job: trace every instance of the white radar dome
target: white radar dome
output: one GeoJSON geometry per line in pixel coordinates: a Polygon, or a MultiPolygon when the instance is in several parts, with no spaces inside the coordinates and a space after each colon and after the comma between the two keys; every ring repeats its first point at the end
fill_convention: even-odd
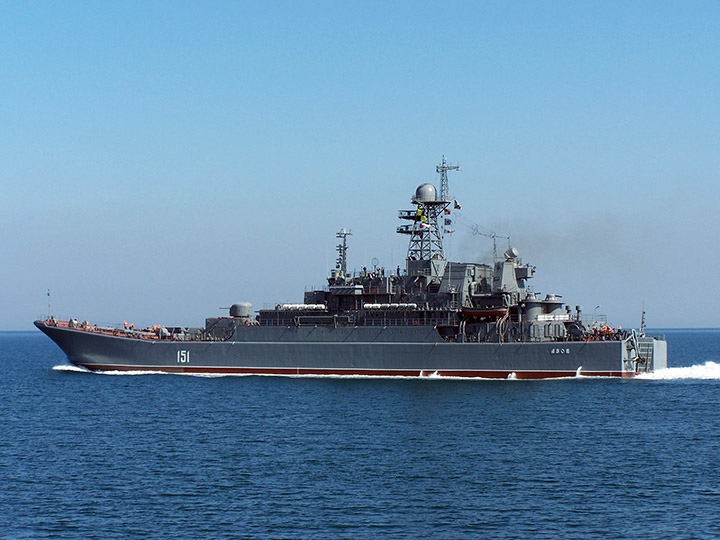
{"type": "Polygon", "coordinates": [[[433,202],[437,200],[436,192],[436,188],[431,183],[426,183],[421,185],[416,189],[415,198],[417,201],[424,202],[433,202]]]}

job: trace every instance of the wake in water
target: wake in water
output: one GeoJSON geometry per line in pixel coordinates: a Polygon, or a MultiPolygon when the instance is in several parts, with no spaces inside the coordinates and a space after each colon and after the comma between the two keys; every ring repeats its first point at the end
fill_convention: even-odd
{"type": "Polygon", "coordinates": [[[710,361],[702,365],[698,365],[682,367],[673,367],[659,370],[653,373],[641,374],[636,377],[640,379],[663,380],[693,379],[702,380],[720,380],[720,364],[710,361]]]}
{"type": "Polygon", "coordinates": [[[93,371],[73,365],[57,365],[52,368],[55,371],[82,373],[102,375],[111,375],[115,376],[122,375],[128,375],[132,376],[137,375],[159,375],[172,374],[163,372],[147,370],[126,370],[104,371],[93,371]]]}
{"type": "Polygon", "coordinates": [[[86,369],[77,366],[71,365],[62,364],[64,365],[57,365],[52,368],[55,371],[73,372],[84,373],[90,373],[90,371],[86,369]]]}
{"type": "Polygon", "coordinates": [[[205,378],[244,377],[284,377],[288,378],[368,380],[383,380],[434,381],[471,381],[486,382],[509,381],[526,382],[571,380],[605,378],[603,377],[592,377],[579,375],[544,379],[520,379],[513,373],[506,377],[491,378],[485,377],[467,377],[439,375],[437,371],[422,376],[410,375],[370,375],[354,374],[350,375],[330,374],[276,374],[254,373],[199,373],[165,372],[153,370],[125,370],[93,371],[76,366],[63,364],[54,366],[52,369],[56,371],[112,376],[168,375],[185,376],[205,378]]]}

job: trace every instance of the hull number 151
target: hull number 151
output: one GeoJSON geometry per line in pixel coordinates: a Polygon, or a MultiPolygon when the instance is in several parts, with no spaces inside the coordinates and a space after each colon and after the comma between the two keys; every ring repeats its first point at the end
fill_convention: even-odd
{"type": "Polygon", "coordinates": [[[189,363],[190,359],[190,351],[186,350],[178,350],[177,353],[177,362],[180,363],[189,363]]]}

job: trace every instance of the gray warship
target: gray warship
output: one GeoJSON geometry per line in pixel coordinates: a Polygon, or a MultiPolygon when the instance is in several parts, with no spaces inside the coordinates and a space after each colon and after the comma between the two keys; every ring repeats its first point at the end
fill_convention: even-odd
{"type": "Polygon", "coordinates": [[[102,326],[76,320],[60,321],[51,316],[33,323],[59,346],[72,364],[93,371],[140,371],[186,373],[315,376],[452,377],[518,379],[593,376],[629,377],[667,367],[667,343],[661,338],[645,334],[643,323],[638,330],[617,330],[584,316],[581,306],[567,306],[557,294],[538,295],[529,284],[537,269],[521,260],[517,249],[510,247],[490,264],[447,261],[443,246],[449,216],[460,205],[449,196],[447,172],[459,169],[444,159],[435,169],[440,176],[440,193],[430,182],[420,185],[411,199],[412,209],[398,211],[403,224],[396,231],[409,237],[405,268],[388,272],[376,265],[349,273],[347,263],[349,230],[339,230],[338,259],[323,288],[305,292],[303,303],[280,304],[255,312],[247,301],[231,305],[228,316],[206,318],[205,327],[158,327],[139,329],[129,326],[102,326]]]}

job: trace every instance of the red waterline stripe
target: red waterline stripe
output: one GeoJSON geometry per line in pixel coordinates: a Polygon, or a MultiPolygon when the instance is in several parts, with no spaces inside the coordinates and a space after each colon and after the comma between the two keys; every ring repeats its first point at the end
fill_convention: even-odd
{"type": "MultiPolygon", "coordinates": [[[[291,368],[214,367],[170,366],[139,366],[90,364],[80,366],[93,371],[150,371],[167,373],[227,374],[299,375],[352,375],[390,377],[394,376],[413,377],[427,377],[431,376],[446,377],[505,379],[513,375],[517,379],[535,379],[573,377],[578,374],[574,371],[553,371],[457,370],[391,370],[357,369],[291,368]]],[[[600,377],[635,377],[635,372],[611,371],[581,371],[581,376],[600,377]]]]}

